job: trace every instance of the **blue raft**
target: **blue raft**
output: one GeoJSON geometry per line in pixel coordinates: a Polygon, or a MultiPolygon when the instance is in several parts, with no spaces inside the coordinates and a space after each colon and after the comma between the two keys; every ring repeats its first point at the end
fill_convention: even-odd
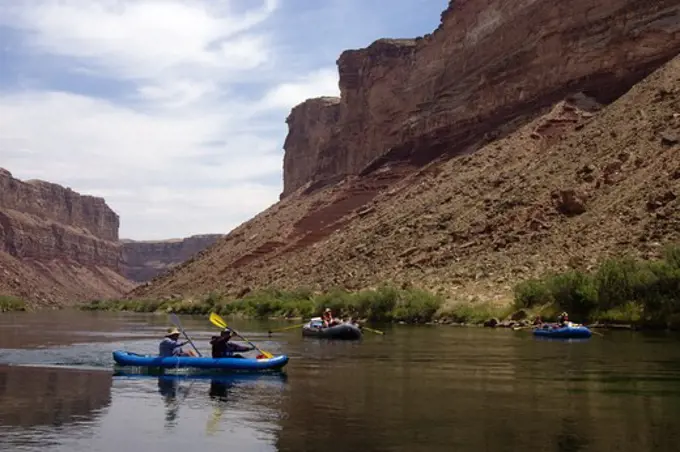
{"type": "Polygon", "coordinates": [[[164,357],[138,354],[120,350],[113,351],[113,359],[118,365],[125,366],[160,368],[188,368],[212,370],[251,371],[258,371],[275,370],[280,369],[286,365],[289,359],[287,355],[281,355],[270,358],[254,359],[256,358],[223,358],[201,357],[189,357],[185,356],[175,357],[164,357]]]}
{"type": "Polygon", "coordinates": [[[534,329],[533,334],[540,337],[563,338],[589,338],[592,336],[592,332],[586,327],[582,325],[573,325],[557,328],[552,327],[554,326],[546,326],[534,329]]]}

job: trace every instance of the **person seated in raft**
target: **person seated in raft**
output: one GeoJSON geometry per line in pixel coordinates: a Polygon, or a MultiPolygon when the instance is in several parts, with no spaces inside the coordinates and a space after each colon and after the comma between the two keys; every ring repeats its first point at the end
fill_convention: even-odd
{"type": "Polygon", "coordinates": [[[180,332],[177,328],[169,328],[167,333],[159,345],[159,356],[163,357],[182,356],[196,356],[195,352],[191,350],[187,351],[182,350],[182,346],[186,345],[189,341],[178,343],[180,332]]]}
{"type": "Polygon", "coordinates": [[[567,312],[562,312],[558,317],[558,323],[557,327],[562,328],[562,327],[566,327],[571,325],[571,322],[569,321],[568,314],[567,312]]]}
{"type": "Polygon", "coordinates": [[[255,347],[249,347],[229,341],[234,336],[234,332],[230,328],[225,328],[220,334],[220,336],[213,336],[210,343],[212,347],[212,358],[222,358],[226,357],[235,358],[246,358],[240,354],[234,352],[247,352],[255,349],[255,347]]]}
{"type": "Polygon", "coordinates": [[[334,321],[331,310],[330,308],[325,308],[323,315],[322,313],[322,318],[324,325],[326,328],[333,325],[334,321]]]}
{"type": "Polygon", "coordinates": [[[541,316],[539,315],[537,315],[534,320],[533,323],[534,326],[540,326],[544,323],[541,316]]]}

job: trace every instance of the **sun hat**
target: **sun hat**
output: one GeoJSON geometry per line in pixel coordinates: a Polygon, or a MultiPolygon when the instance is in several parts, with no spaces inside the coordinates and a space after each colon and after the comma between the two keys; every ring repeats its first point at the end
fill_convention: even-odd
{"type": "Polygon", "coordinates": [[[179,335],[180,333],[180,331],[176,328],[168,328],[166,336],[167,337],[174,335],[179,335]]]}

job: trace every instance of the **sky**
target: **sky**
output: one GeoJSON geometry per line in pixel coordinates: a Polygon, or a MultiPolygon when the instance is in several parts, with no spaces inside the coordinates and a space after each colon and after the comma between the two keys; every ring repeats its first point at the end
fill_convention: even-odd
{"type": "Polygon", "coordinates": [[[0,165],[19,179],[41,179],[67,186],[80,193],[101,196],[120,217],[120,237],[139,240],[167,239],[205,233],[226,233],[277,201],[282,188],[283,143],[288,129],[284,121],[292,107],[308,98],[339,94],[336,61],[342,50],[365,47],[378,38],[412,38],[434,31],[449,0],[0,0],[0,165]]]}

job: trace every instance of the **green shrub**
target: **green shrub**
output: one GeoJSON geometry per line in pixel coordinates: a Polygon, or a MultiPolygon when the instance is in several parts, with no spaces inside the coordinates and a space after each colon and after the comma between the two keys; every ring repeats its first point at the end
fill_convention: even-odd
{"type": "Polygon", "coordinates": [[[26,303],[21,299],[16,297],[10,296],[0,296],[0,312],[23,311],[27,309],[26,303]]]}
{"type": "Polygon", "coordinates": [[[588,274],[573,270],[560,274],[546,275],[543,279],[524,281],[514,287],[516,308],[532,308],[542,305],[569,312],[573,317],[581,320],[594,319],[611,322],[644,323],[652,325],[663,324],[671,325],[673,319],[680,316],[680,246],[669,246],[664,250],[663,259],[656,261],[640,261],[626,257],[606,260],[592,273],[588,274]]]}
{"type": "Polygon", "coordinates": [[[515,299],[515,306],[517,310],[534,308],[536,306],[548,304],[554,301],[552,294],[546,283],[540,280],[532,279],[517,284],[514,289],[515,299]]]}
{"type": "Polygon", "coordinates": [[[597,305],[597,291],[590,276],[576,270],[572,270],[561,274],[554,275],[548,278],[547,286],[551,293],[555,304],[561,309],[582,318],[588,316],[597,305]]]}
{"type": "Polygon", "coordinates": [[[213,291],[201,300],[182,300],[162,301],[140,300],[112,300],[94,301],[81,308],[85,310],[99,310],[144,312],[163,311],[187,314],[207,314],[212,311],[224,316],[235,315],[258,318],[279,317],[299,317],[307,319],[313,316],[321,314],[325,308],[331,308],[336,316],[343,317],[364,318],[378,322],[388,322],[394,320],[401,320],[409,322],[423,322],[431,320],[442,304],[441,297],[422,290],[413,288],[399,289],[387,285],[383,285],[375,289],[369,289],[357,292],[335,289],[322,294],[314,294],[311,290],[304,288],[291,291],[284,291],[273,288],[252,292],[239,300],[229,300],[213,291]]]}

